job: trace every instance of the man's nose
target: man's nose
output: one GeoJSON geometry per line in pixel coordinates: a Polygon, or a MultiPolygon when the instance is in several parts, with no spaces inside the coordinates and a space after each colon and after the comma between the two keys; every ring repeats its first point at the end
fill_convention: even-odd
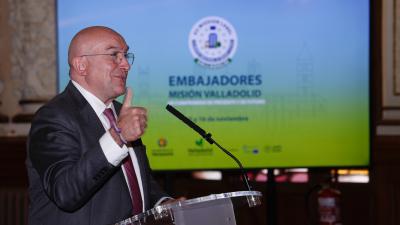
{"type": "Polygon", "coordinates": [[[131,67],[131,66],[128,61],[127,58],[123,57],[122,56],[122,60],[120,64],[120,68],[124,70],[125,71],[129,71],[131,67]]]}

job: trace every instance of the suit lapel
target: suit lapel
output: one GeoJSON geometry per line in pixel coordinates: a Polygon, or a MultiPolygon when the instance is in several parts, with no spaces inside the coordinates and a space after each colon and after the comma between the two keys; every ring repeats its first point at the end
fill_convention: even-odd
{"type": "Polygon", "coordinates": [[[68,85],[65,90],[66,90],[68,94],[73,98],[76,103],[78,110],[80,113],[82,121],[82,126],[86,128],[90,131],[92,135],[98,139],[103,135],[105,130],[104,129],[100,120],[93,109],[87,101],[74,85],[73,85],[71,81],[70,81],[68,85]]]}
{"type": "MultiPolygon", "coordinates": [[[[80,119],[80,125],[87,133],[89,138],[85,140],[86,142],[90,138],[92,142],[98,141],[103,134],[104,136],[105,130],[100,120],[93,109],[87,101],[74,85],[73,85],[71,80],[65,89],[66,94],[72,99],[75,104],[70,107],[76,107],[76,111],[80,114],[79,121],[80,119]]],[[[129,196],[129,190],[126,184],[125,178],[122,169],[118,169],[116,176],[118,176],[121,183],[120,191],[126,192],[126,196],[129,196]]]]}

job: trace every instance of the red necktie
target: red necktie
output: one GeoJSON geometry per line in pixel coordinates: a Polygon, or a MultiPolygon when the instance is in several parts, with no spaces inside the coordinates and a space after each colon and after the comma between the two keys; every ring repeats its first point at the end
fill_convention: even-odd
{"type": "MultiPolygon", "coordinates": [[[[128,156],[124,159],[123,164],[125,171],[125,172],[131,192],[131,196],[133,208],[132,210],[133,216],[142,212],[142,202],[140,190],[137,178],[132,162],[131,158],[128,153],[128,156]]],[[[112,129],[116,129],[116,122],[115,117],[111,108],[106,108],[104,112],[103,112],[109,121],[112,129]]],[[[117,129],[115,131],[118,133],[117,129]]]]}

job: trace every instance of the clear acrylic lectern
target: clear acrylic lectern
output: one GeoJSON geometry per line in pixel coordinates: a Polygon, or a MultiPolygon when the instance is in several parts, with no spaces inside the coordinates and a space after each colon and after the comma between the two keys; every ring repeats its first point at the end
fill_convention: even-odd
{"type": "Polygon", "coordinates": [[[235,208],[242,206],[254,207],[260,205],[262,194],[257,191],[241,191],[218,194],[214,194],[207,196],[181,201],[175,203],[158,206],[143,213],[133,216],[115,224],[116,225],[236,225],[235,212],[235,208]]]}

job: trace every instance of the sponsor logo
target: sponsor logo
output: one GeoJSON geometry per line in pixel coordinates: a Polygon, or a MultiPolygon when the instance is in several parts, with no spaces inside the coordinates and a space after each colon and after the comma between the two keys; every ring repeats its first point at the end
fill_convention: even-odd
{"type": "Polygon", "coordinates": [[[248,146],[246,145],[242,147],[244,153],[247,154],[255,154],[255,155],[260,153],[260,151],[258,147],[254,146],[248,146]]]}
{"type": "Polygon", "coordinates": [[[195,140],[195,144],[200,147],[204,146],[203,145],[204,141],[201,137],[200,139],[195,140]]]}
{"type": "Polygon", "coordinates": [[[168,156],[173,156],[174,154],[174,153],[173,149],[166,148],[166,147],[168,143],[166,138],[165,138],[162,137],[157,140],[157,144],[159,148],[152,149],[152,155],[157,157],[168,156]]]}
{"type": "Polygon", "coordinates": [[[213,154],[213,149],[209,147],[204,148],[204,140],[203,138],[199,138],[194,141],[195,147],[187,149],[189,157],[190,156],[212,156],[213,154]]]}
{"type": "Polygon", "coordinates": [[[167,146],[167,140],[164,138],[159,138],[157,141],[157,143],[159,147],[163,147],[167,146]]]}

